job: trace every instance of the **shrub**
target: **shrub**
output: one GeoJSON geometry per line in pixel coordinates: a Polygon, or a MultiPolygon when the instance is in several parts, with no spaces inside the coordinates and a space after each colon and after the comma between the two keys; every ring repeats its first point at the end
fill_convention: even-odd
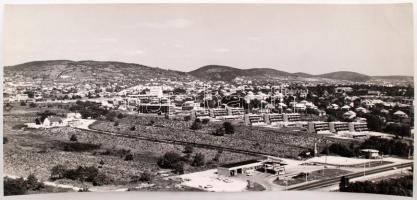
{"type": "Polygon", "coordinates": [[[162,168],[167,168],[174,169],[174,166],[181,161],[182,161],[182,156],[175,152],[168,152],[163,155],[163,156],[158,159],[157,164],[162,168]]]}
{"type": "Polygon", "coordinates": [[[32,102],[31,104],[30,102],[29,106],[32,108],[36,108],[37,106],[37,104],[32,102]]]}
{"type": "Polygon", "coordinates": [[[114,123],[114,126],[118,126],[119,124],[118,120],[117,122],[116,120],[114,123]]]}
{"type": "Polygon", "coordinates": [[[98,173],[97,176],[94,177],[92,181],[93,186],[99,186],[106,185],[111,183],[111,181],[106,175],[102,173],[98,173]]]}
{"type": "Polygon", "coordinates": [[[199,167],[200,166],[204,166],[205,162],[205,157],[202,153],[199,153],[195,154],[195,155],[191,164],[193,166],[199,167]]]}
{"type": "Polygon", "coordinates": [[[173,164],[172,168],[174,171],[174,173],[179,174],[184,174],[184,170],[185,172],[184,167],[185,165],[183,161],[179,161],[181,162],[178,162],[174,164],[173,164]]]}
{"type": "Polygon", "coordinates": [[[184,121],[190,121],[191,120],[191,116],[185,116],[184,119],[184,121]]]}
{"type": "Polygon", "coordinates": [[[38,181],[38,179],[32,174],[30,174],[27,178],[25,182],[26,182],[26,185],[27,189],[37,189],[39,184],[38,181]]]}
{"type": "Polygon", "coordinates": [[[152,179],[152,175],[150,171],[144,171],[141,175],[139,179],[139,181],[144,182],[150,182],[152,179]]]}
{"type": "Polygon", "coordinates": [[[189,154],[193,153],[194,148],[192,148],[194,147],[190,145],[186,145],[184,149],[184,153],[189,154]]]}
{"type": "Polygon", "coordinates": [[[13,179],[6,177],[4,179],[4,194],[5,196],[18,195],[22,195],[26,193],[27,191],[26,183],[25,182],[23,178],[15,179],[13,179]]]}
{"type": "Polygon", "coordinates": [[[202,120],[202,124],[208,124],[210,120],[211,119],[205,118],[202,120]]]}
{"type": "Polygon", "coordinates": [[[190,129],[195,130],[203,129],[202,128],[201,122],[198,122],[196,119],[191,126],[190,129]]]}
{"type": "Polygon", "coordinates": [[[107,113],[105,117],[106,117],[106,120],[110,121],[114,121],[115,116],[116,118],[116,113],[114,112],[110,112],[108,113],[107,113]]]}
{"type": "Polygon", "coordinates": [[[133,155],[131,154],[127,154],[124,159],[125,161],[129,161],[133,160],[133,155]]]}
{"type": "Polygon", "coordinates": [[[117,116],[118,119],[121,119],[125,117],[122,113],[119,113],[117,116]]]}
{"type": "Polygon", "coordinates": [[[100,160],[99,164],[102,165],[104,165],[105,164],[103,160],[100,160]]]}
{"type": "Polygon", "coordinates": [[[97,149],[99,149],[101,145],[97,144],[85,143],[76,142],[73,142],[69,143],[61,143],[59,147],[63,149],[63,151],[74,152],[82,152],[89,151],[97,149]]]}
{"type": "Polygon", "coordinates": [[[51,169],[51,173],[50,178],[51,180],[55,180],[64,178],[66,173],[67,169],[65,166],[61,165],[57,165],[55,166],[51,169]]]}
{"type": "Polygon", "coordinates": [[[133,125],[130,129],[131,131],[135,131],[136,129],[135,125],[134,127],[133,125]]]}
{"type": "Polygon", "coordinates": [[[27,105],[26,102],[22,101],[20,102],[20,106],[26,106],[27,105]]]}
{"type": "Polygon", "coordinates": [[[3,144],[9,143],[8,142],[8,138],[7,137],[3,137],[3,144]]]}
{"type": "Polygon", "coordinates": [[[70,140],[70,141],[75,142],[79,141],[78,140],[76,135],[71,135],[70,140]]]}
{"type": "Polygon", "coordinates": [[[235,132],[233,125],[229,122],[224,122],[223,125],[225,133],[226,134],[234,134],[234,130],[235,132]]]}

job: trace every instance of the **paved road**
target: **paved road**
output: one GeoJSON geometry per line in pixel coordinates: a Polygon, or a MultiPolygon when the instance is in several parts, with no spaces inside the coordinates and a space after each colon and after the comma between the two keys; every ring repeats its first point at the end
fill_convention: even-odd
{"type": "MultiPolygon", "coordinates": [[[[321,180],[308,183],[302,185],[289,188],[287,189],[290,190],[308,190],[320,188],[329,186],[334,185],[339,183],[342,176],[332,178],[323,180],[321,180]]],[[[396,168],[397,169],[401,168],[410,167],[413,165],[413,162],[407,162],[409,163],[405,163],[394,165],[393,165],[382,167],[375,169],[370,169],[365,171],[365,175],[370,175],[392,170],[396,168]]],[[[364,175],[364,174],[363,170],[362,172],[358,172],[349,174],[345,176],[351,179],[354,178],[360,177],[364,175]]]]}

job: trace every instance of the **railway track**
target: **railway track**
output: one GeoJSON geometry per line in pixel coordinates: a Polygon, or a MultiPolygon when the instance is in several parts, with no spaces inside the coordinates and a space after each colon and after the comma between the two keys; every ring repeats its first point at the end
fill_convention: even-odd
{"type": "MultiPolygon", "coordinates": [[[[342,176],[338,176],[333,178],[322,180],[317,181],[290,188],[287,189],[289,190],[308,190],[326,187],[329,186],[334,185],[339,183],[342,176]]],[[[389,171],[395,169],[410,167],[413,165],[413,162],[407,162],[409,163],[404,163],[382,167],[375,169],[370,169],[365,171],[365,175],[377,174],[378,173],[389,171]]],[[[360,177],[364,175],[364,174],[363,170],[362,172],[358,172],[349,174],[344,176],[349,178],[351,179],[360,177]]]]}
{"type": "Polygon", "coordinates": [[[127,134],[117,133],[106,131],[92,129],[88,129],[73,127],[73,128],[86,131],[93,132],[98,134],[109,135],[118,137],[122,137],[132,139],[144,140],[149,141],[163,143],[171,144],[184,145],[191,145],[195,147],[220,150],[227,151],[235,153],[248,154],[246,155],[259,156],[266,157],[271,156],[275,156],[277,155],[272,155],[264,154],[260,152],[238,149],[233,148],[214,145],[205,144],[189,142],[176,140],[166,139],[159,139],[150,137],[135,135],[131,135],[127,134]]]}

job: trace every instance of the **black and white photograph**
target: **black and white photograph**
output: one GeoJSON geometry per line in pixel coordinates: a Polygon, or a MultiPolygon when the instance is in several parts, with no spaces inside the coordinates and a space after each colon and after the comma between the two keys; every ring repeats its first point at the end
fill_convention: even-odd
{"type": "Polygon", "coordinates": [[[32,196],[53,193],[73,194],[82,192],[98,194],[105,192],[133,193],[138,192],[218,192],[223,193],[309,191],[328,193],[363,193],[413,197],[414,131],[414,58],[413,3],[347,4],[163,3],[155,4],[147,3],[115,4],[5,4],[3,19],[3,161],[3,196],[27,195],[32,196]]]}

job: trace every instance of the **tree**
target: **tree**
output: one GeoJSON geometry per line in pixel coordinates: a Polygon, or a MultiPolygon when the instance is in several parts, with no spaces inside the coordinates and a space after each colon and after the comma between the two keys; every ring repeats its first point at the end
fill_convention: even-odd
{"type": "Polygon", "coordinates": [[[135,131],[136,129],[135,125],[134,127],[133,125],[130,129],[131,131],[135,131]]]}
{"type": "Polygon", "coordinates": [[[193,130],[197,130],[202,129],[202,126],[200,121],[199,123],[196,119],[191,126],[190,129],[193,130]]]}
{"type": "Polygon", "coordinates": [[[227,121],[223,123],[223,127],[224,127],[225,134],[234,134],[234,130],[235,131],[233,126],[229,121],[228,123],[227,121]]]}
{"type": "Polygon", "coordinates": [[[139,178],[139,181],[146,182],[150,182],[152,179],[152,175],[150,171],[147,170],[143,172],[139,178]]]}
{"type": "Polygon", "coordinates": [[[205,157],[202,153],[198,153],[196,154],[195,154],[192,162],[191,165],[197,167],[206,165],[205,164],[205,157]]]}
{"type": "Polygon", "coordinates": [[[174,163],[172,167],[172,168],[174,171],[174,173],[179,174],[184,174],[184,170],[185,172],[184,167],[185,165],[183,161],[175,163],[174,163]]]}
{"type": "Polygon", "coordinates": [[[70,140],[70,141],[75,142],[79,141],[78,140],[77,136],[75,135],[71,135],[70,140]]]}
{"type": "Polygon", "coordinates": [[[349,178],[345,176],[343,176],[342,175],[341,180],[339,184],[340,191],[344,192],[343,191],[349,186],[349,178]]]}
{"type": "Polygon", "coordinates": [[[27,191],[26,183],[25,182],[23,178],[13,179],[6,177],[4,179],[4,194],[5,196],[18,195],[22,195],[26,193],[27,191]]]}
{"type": "Polygon", "coordinates": [[[114,111],[110,112],[106,115],[106,120],[110,121],[114,121],[114,119],[116,116],[116,112],[112,112],[114,111]]]}
{"type": "Polygon", "coordinates": [[[205,118],[202,120],[202,124],[208,124],[210,120],[211,119],[205,118]]]}
{"type": "Polygon", "coordinates": [[[194,147],[190,145],[186,145],[184,149],[184,153],[186,154],[190,154],[193,153],[194,148],[192,148],[194,147]]]}
{"type": "Polygon", "coordinates": [[[26,185],[27,189],[37,189],[39,184],[38,181],[38,179],[34,176],[36,175],[30,174],[27,178],[25,182],[26,182],[26,185]]]}
{"type": "Polygon", "coordinates": [[[120,112],[117,116],[118,119],[120,119],[124,118],[124,115],[121,113],[120,112]]]}
{"type": "Polygon", "coordinates": [[[162,168],[169,168],[173,169],[175,165],[181,161],[182,161],[182,156],[175,152],[168,152],[163,155],[163,156],[158,159],[157,164],[162,168]]]}
{"type": "Polygon", "coordinates": [[[126,155],[124,160],[126,161],[130,161],[133,160],[133,155],[132,154],[128,154],[126,155]]]}
{"type": "Polygon", "coordinates": [[[61,165],[58,165],[54,166],[51,170],[51,174],[50,176],[51,180],[55,180],[64,178],[66,173],[67,169],[65,166],[61,165]]]}
{"type": "Polygon", "coordinates": [[[22,101],[20,102],[20,106],[26,106],[27,105],[26,102],[22,101]]]}
{"type": "Polygon", "coordinates": [[[118,126],[119,124],[118,120],[117,122],[116,120],[114,123],[114,126],[118,126]]]}

